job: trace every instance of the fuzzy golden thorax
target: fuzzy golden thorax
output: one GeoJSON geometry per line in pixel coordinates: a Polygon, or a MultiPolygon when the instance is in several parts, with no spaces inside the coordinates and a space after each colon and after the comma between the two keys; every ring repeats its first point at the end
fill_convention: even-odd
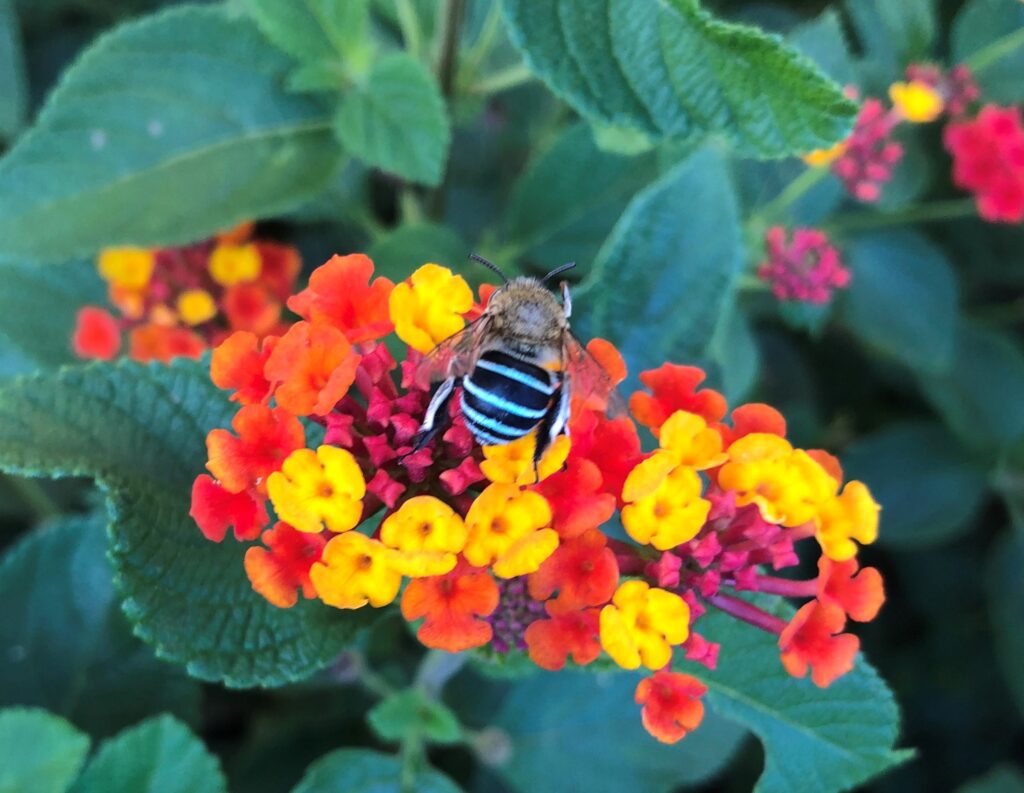
{"type": "Polygon", "coordinates": [[[540,347],[559,347],[568,325],[564,310],[557,297],[536,279],[519,276],[498,289],[491,297],[486,312],[489,322],[489,331],[496,336],[515,341],[525,345],[540,347]]]}

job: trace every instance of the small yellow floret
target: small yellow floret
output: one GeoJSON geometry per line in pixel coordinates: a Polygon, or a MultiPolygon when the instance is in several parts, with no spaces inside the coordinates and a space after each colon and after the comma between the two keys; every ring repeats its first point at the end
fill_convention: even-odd
{"type": "Polygon", "coordinates": [[[558,534],[551,527],[552,514],[548,501],[537,492],[523,490],[513,484],[491,484],[479,495],[471,506],[466,518],[469,535],[463,554],[473,566],[481,567],[492,565],[494,573],[501,578],[509,578],[536,572],[540,566],[555,550],[559,543],[558,534]]]}
{"type": "Polygon", "coordinates": [[[603,648],[618,665],[626,669],[638,669],[641,665],[654,670],[662,669],[671,659],[672,647],[683,643],[689,635],[690,610],[686,603],[679,595],[657,588],[651,588],[645,581],[629,580],[619,586],[610,604],[603,608],[600,615],[600,639],[603,648]]]}
{"type": "Polygon", "coordinates": [[[659,453],[644,461],[631,471],[624,486],[623,497],[627,502],[621,513],[623,525],[630,537],[642,544],[649,544],[659,550],[668,550],[688,541],[697,535],[704,524],[712,504],[702,497],[703,482],[695,470],[686,466],[674,466],[665,473],[663,461],[667,455],[659,459],[659,453]]]}
{"type": "Polygon", "coordinates": [[[192,289],[182,292],[179,296],[177,302],[177,309],[182,321],[191,326],[199,325],[213,318],[217,312],[217,305],[210,293],[202,289],[192,289]]]}
{"type": "Polygon", "coordinates": [[[338,608],[355,609],[369,604],[374,607],[380,607],[390,604],[397,596],[401,583],[401,575],[390,567],[387,560],[388,550],[383,544],[357,532],[349,532],[332,538],[323,549],[321,560],[313,565],[310,571],[310,578],[319,597],[324,603],[338,608]]]}
{"type": "Polygon", "coordinates": [[[149,283],[155,264],[155,255],[151,249],[125,247],[123,248],[107,248],[100,253],[97,265],[100,274],[108,283],[126,290],[141,290],[149,283]]]}
{"type": "Polygon", "coordinates": [[[672,414],[660,428],[659,437],[660,447],[676,456],[679,464],[690,466],[698,470],[703,470],[720,465],[728,458],[723,452],[721,435],[713,429],[709,428],[705,419],[700,415],[680,410],[672,414]]]}
{"type": "Polygon", "coordinates": [[[240,283],[251,282],[259,277],[262,267],[262,261],[257,247],[253,244],[238,245],[228,244],[218,244],[211,253],[209,259],[209,272],[212,279],[221,286],[227,287],[240,283]]]}
{"type": "Polygon", "coordinates": [[[826,149],[817,149],[807,153],[802,157],[803,161],[809,166],[814,167],[823,167],[828,166],[844,154],[847,148],[847,142],[843,140],[826,149]]]}
{"type": "Polygon", "coordinates": [[[847,561],[856,555],[858,548],[854,540],[862,544],[870,544],[877,538],[880,506],[873,498],[867,486],[858,481],[849,481],[840,495],[823,504],[818,514],[816,536],[825,556],[837,562],[847,561]]]}
{"type": "Polygon", "coordinates": [[[381,526],[380,539],[391,551],[388,558],[392,567],[404,575],[414,577],[442,575],[451,571],[456,565],[458,553],[462,551],[467,539],[468,531],[461,517],[453,509],[436,497],[424,495],[414,497],[406,501],[399,510],[387,517],[381,526]]]}
{"type": "Polygon", "coordinates": [[[338,533],[347,531],[357,526],[362,514],[362,500],[365,494],[365,481],[362,473],[350,451],[323,444],[317,450],[299,449],[291,453],[284,462],[281,470],[271,474],[267,481],[267,491],[279,518],[300,531],[318,533],[325,529],[338,533]]]}
{"type": "Polygon", "coordinates": [[[926,123],[936,120],[942,113],[944,109],[944,102],[942,96],[932,87],[922,81],[894,82],[889,89],[889,96],[895,108],[904,119],[913,123],[926,123]]]}
{"type": "Polygon", "coordinates": [[[480,469],[491,482],[529,485],[545,479],[560,470],[565,463],[570,450],[571,444],[569,437],[564,435],[559,436],[547,449],[538,464],[536,474],[533,464],[536,436],[536,430],[509,444],[482,447],[485,459],[481,462],[480,469]]]}
{"type": "Polygon", "coordinates": [[[427,263],[416,270],[408,281],[396,284],[389,297],[389,314],[399,338],[411,347],[423,353],[429,352],[440,342],[461,330],[465,323],[462,315],[470,310],[473,304],[472,291],[464,279],[441,265],[427,263]]]}

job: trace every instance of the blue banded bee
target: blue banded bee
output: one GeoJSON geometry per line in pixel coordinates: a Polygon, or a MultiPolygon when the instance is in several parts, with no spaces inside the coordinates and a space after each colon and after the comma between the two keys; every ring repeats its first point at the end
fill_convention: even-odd
{"type": "Polygon", "coordinates": [[[573,397],[607,397],[617,409],[615,387],[605,371],[572,334],[567,320],[571,314],[571,300],[567,283],[561,282],[561,304],[545,284],[576,265],[572,262],[556,268],[542,278],[520,277],[509,280],[496,265],[472,253],[470,258],[495,271],[503,281],[491,297],[481,317],[461,331],[442,342],[425,358],[416,375],[421,382],[438,382],[414,442],[413,452],[425,446],[447,424],[449,404],[459,389],[459,409],[469,430],[480,445],[506,445],[536,430],[534,471],[546,450],[560,434],[567,434],[573,397]]]}

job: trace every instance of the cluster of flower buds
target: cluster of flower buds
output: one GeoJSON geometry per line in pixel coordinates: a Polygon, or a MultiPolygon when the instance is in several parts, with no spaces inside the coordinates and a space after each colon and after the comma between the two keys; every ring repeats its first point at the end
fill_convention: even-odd
{"type": "Polygon", "coordinates": [[[773,294],[779,301],[797,301],[821,305],[830,301],[835,290],[846,287],[850,281],[850,271],[841,264],[838,250],[832,245],[823,231],[803,228],[795,229],[790,240],[786,240],[786,230],[779,225],[769,229],[765,235],[767,259],[758,266],[757,275],[769,284],[773,294]]]}
{"type": "Polygon", "coordinates": [[[1006,108],[991,104],[984,106],[974,119],[957,121],[949,124],[944,131],[944,144],[953,156],[953,181],[959,187],[969,190],[975,194],[979,216],[991,222],[1021,223],[1024,219],[1024,130],[1020,108],[1006,108]]]}
{"type": "Polygon", "coordinates": [[[96,261],[99,274],[107,282],[109,298],[116,314],[98,306],[86,306],[79,311],[71,345],[78,357],[111,360],[122,348],[123,334],[128,333],[128,356],[138,361],[167,361],[176,356],[196,358],[234,331],[243,330],[262,336],[279,330],[284,301],[291,295],[302,264],[295,249],[267,241],[251,240],[252,224],[245,224],[215,238],[187,246],[154,249],[134,248],[111,248],[103,250],[96,261]]]}
{"type": "MultiPolygon", "coordinates": [[[[255,590],[280,608],[310,597],[341,609],[386,606],[396,601],[424,646],[454,652],[524,653],[544,670],[593,663],[603,652],[622,668],[651,670],[635,691],[645,727],[661,741],[676,742],[701,722],[703,685],[695,676],[672,669],[687,660],[714,668],[719,646],[695,631],[701,614],[712,607],[777,635],[781,661],[792,674],[825,686],[853,667],[859,639],[843,631],[848,620],[871,620],[883,601],[881,576],[872,568],[858,569],[858,546],[876,539],[879,509],[863,483],[847,482],[832,455],[792,447],[782,415],[764,404],[742,405],[730,413],[722,395],[699,387],[705,375],[698,368],[668,364],[639,376],[647,389],[629,399],[630,414],[611,418],[595,399],[573,405],[569,435],[557,438],[534,470],[532,434],[510,444],[478,448],[456,410],[444,435],[414,453],[412,441],[429,402],[426,385],[417,381],[418,364],[431,348],[481,314],[489,294],[476,301],[465,280],[440,265],[426,264],[399,285],[373,275],[373,264],[364,255],[337,256],[313,273],[308,287],[287,302],[302,318],[281,335],[232,334],[212,353],[211,376],[241,405],[231,427],[208,433],[208,471],[194,483],[191,513],[206,538],[220,543],[229,531],[248,543],[244,566],[255,590]],[[817,577],[802,581],[768,574],[797,564],[796,545],[804,541],[822,551],[817,577]],[[789,621],[759,607],[747,593],[777,594],[806,601],[789,621]],[[399,365],[382,340],[393,331],[409,349],[399,365]],[[638,422],[657,438],[657,449],[643,451],[638,422]],[[626,533],[615,539],[605,531],[617,517],[626,533]]],[[[612,344],[594,339],[587,348],[616,383],[625,378],[625,365],[612,344]]]]}

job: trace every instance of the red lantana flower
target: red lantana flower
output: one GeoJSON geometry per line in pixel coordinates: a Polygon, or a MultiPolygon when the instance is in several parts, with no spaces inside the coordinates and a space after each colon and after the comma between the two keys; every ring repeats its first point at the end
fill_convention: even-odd
{"type": "Polygon", "coordinates": [[[562,669],[570,656],[575,663],[582,666],[591,663],[600,655],[601,649],[599,638],[599,609],[591,608],[575,611],[568,611],[556,614],[552,613],[549,605],[549,618],[536,620],[526,628],[524,636],[530,658],[538,666],[551,672],[562,669]]]}
{"type": "Polygon", "coordinates": [[[417,633],[418,638],[425,646],[450,652],[457,652],[486,644],[492,639],[492,626],[481,618],[490,615],[498,605],[499,593],[497,585],[488,571],[472,567],[462,559],[459,563],[449,574],[411,580],[402,596],[401,609],[404,618],[409,621],[425,618],[417,633]]]}
{"type": "Polygon", "coordinates": [[[642,720],[646,730],[663,743],[675,743],[697,727],[703,718],[704,706],[700,699],[707,690],[706,686],[690,675],[660,671],[651,677],[641,680],[636,688],[635,701],[642,706],[642,720]]]}
{"type": "Polygon", "coordinates": [[[300,591],[306,599],[316,597],[316,592],[309,575],[312,565],[319,560],[326,541],[321,535],[299,532],[285,522],[278,522],[273,528],[263,533],[262,540],[266,548],[255,546],[248,549],[244,559],[244,567],[254,589],[271,603],[281,608],[288,608],[295,605],[300,591]]]}
{"type": "Polygon", "coordinates": [[[87,306],[79,310],[72,339],[73,350],[79,358],[93,358],[101,360],[111,360],[118,354],[121,344],[121,329],[116,319],[107,311],[97,307],[87,306]]]}
{"type": "Polygon", "coordinates": [[[237,436],[223,429],[214,429],[207,436],[208,462],[207,467],[225,490],[231,493],[239,493],[250,488],[257,488],[263,493],[267,477],[278,469],[291,452],[305,445],[305,432],[298,418],[282,408],[271,408],[261,405],[248,405],[241,408],[232,421],[232,426],[237,436]]]}
{"type": "Polygon", "coordinates": [[[611,599],[619,580],[619,569],[614,553],[608,548],[606,535],[596,529],[591,529],[578,537],[564,541],[529,579],[529,593],[536,600],[548,600],[557,591],[558,597],[547,602],[548,611],[552,614],[559,614],[585,607],[603,605],[611,599]]]}
{"type": "Polygon", "coordinates": [[[818,599],[823,602],[832,603],[838,606],[852,619],[859,622],[868,622],[874,619],[885,600],[884,587],[882,577],[877,569],[869,567],[858,570],[858,563],[855,558],[842,562],[835,562],[823,555],[819,560],[818,599]]]}
{"type": "Polygon", "coordinates": [[[345,256],[335,256],[311,274],[308,287],[288,300],[288,307],[305,319],[333,326],[344,332],[349,342],[354,344],[377,339],[391,332],[393,327],[388,310],[388,299],[394,285],[388,278],[380,277],[370,282],[374,269],[372,261],[362,253],[345,256]]]}
{"type": "Polygon", "coordinates": [[[699,415],[709,424],[715,424],[725,416],[727,408],[726,399],[719,393],[711,389],[697,389],[706,377],[704,371],[697,367],[666,363],[659,368],[641,373],[640,381],[654,393],[637,392],[632,395],[629,403],[630,411],[639,423],[649,428],[656,434],[664,422],[678,409],[699,415]]]}
{"type": "Polygon", "coordinates": [[[190,514],[206,538],[214,542],[222,542],[229,527],[233,529],[235,538],[241,541],[257,539],[269,520],[263,499],[246,490],[235,493],[229,492],[205,473],[196,478],[192,489],[190,514]]]}
{"type": "Polygon", "coordinates": [[[841,633],[847,621],[843,609],[831,603],[814,600],[800,608],[782,632],[778,643],[783,664],[789,673],[796,677],[804,677],[810,667],[812,681],[819,687],[827,687],[836,679],[852,669],[860,640],[854,635],[841,633]]]}

